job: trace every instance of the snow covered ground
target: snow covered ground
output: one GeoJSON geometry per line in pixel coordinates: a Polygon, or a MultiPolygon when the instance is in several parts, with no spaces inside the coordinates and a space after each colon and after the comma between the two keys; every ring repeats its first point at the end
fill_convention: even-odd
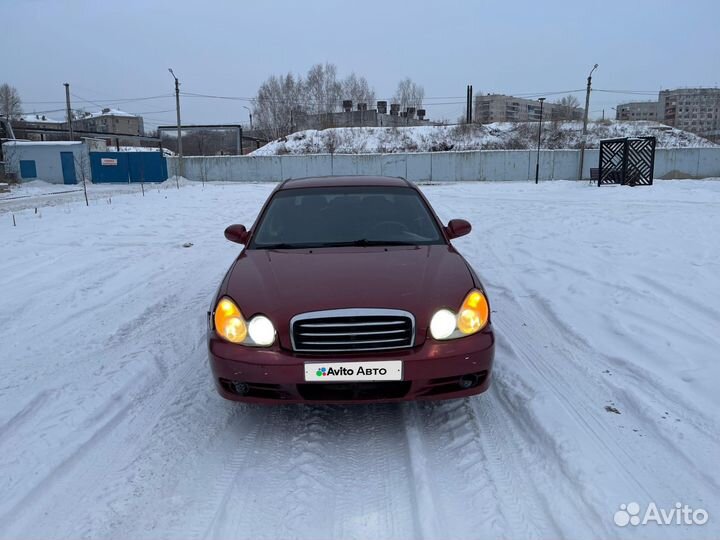
{"type": "MultiPolygon", "coordinates": [[[[347,154],[480,150],[505,149],[533,149],[537,147],[538,122],[524,123],[513,122],[478,125],[438,126],[424,126],[401,128],[340,128],[301,131],[271,142],[250,154],[255,156],[264,155],[336,153],[347,154]]],[[[658,148],[695,147],[711,147],[716,146],[708,140],[691,133],[653,122],[641,121],[591,122],[588,127],[587,148],[599,148],[600,139],[624,137],[656,136],[658,148]]],[[[549,149],[580,148],[582,122],[543,122],[542,148],[549,149]]]]}
{"type": "Polygon", "coordinates": [[[487,394],[460,401],[343,407],[257,407],[225,402],[214,393],[206,360],[205,314],[214,291],[239,248],[223,238],[222,230],[232,222],[251,224],[272,184],[158,186],[141,195],[139,186],[92,186],[90,208],[78,192],[62,194],[54,206],[31,186],[17,188],[0,199],[0,538],[611,538],[720,538],[720,392],[720,242],[720,181],[660,181],[653,187],[591,187],[582,182],[433,185],[422,187],[444,220],[460,216],[474,222],[472,234],[454,242],[483,278],[490,294],[498,340],[495,379],[487,394]],[[678,502],[709,513],[706,525],[614,525],[614,513],[630,502],[672,510],[678,502]]]}

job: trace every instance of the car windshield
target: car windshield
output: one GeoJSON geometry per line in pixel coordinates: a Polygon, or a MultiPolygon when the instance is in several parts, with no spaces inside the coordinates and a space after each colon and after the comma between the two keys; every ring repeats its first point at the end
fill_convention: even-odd
{"type": "Polygon", "coordinates": [[[284,249],[320,247],[391,245],[417,245],[440,244],[444,241],[436,221],[423,200],[414,189],[402,187],[335,187],[331,188],[308,188],[281,190],[275,194],[257,227],[250,249],[284,249]]]}

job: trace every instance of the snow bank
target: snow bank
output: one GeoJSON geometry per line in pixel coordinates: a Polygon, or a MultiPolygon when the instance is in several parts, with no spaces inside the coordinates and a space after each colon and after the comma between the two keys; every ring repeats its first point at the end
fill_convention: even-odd
{"type": "MultiPolygon", "coordinates": [[[[345,154],[419,152],[457,150],[524,149],[537,147],[538,123],[494,123],[485,125],[425,126],[401,128],[338,128],[301,131],[271,142],[250,154],[255,156],[264,155],[334,153],[345,154]]],[[[587,148],[598,148],[600,139],[621,137],[654,136],[658,139],[657,147],[712,147],[716,145],[696,135],[653,122],[635,122],[608,121],[591,123],[588,129],[587,148]]],[[[582,122],[543,122],[542,147],[549,149],[580,148],[582,122]]]]}

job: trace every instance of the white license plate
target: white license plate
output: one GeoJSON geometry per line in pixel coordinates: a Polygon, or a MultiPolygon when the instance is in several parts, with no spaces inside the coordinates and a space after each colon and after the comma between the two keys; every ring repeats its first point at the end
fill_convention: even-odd
{"type": "Polygon", "coordinates": [[[317,362],[305,363],[305,382],[321,382],[325,383],[340,382],[383,381],[402,381],[402,361],[368,361],[366,362],[329,362],[323,363],[317,362]]]}

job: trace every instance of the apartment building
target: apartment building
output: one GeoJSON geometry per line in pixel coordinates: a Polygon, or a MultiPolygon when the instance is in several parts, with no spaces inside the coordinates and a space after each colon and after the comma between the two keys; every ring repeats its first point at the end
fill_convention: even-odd
{"type": "Polygon", "coordinates": [[[720,88],[689,88],[685,89],[664,90],[659,93],[658,105],[663,117],[661,121],[671,126],[698,134],[705,137],[716,138],[720,137],[720,88]]]}
{"type": "MultiPolygon", "coordinates": [[[[497,94],[488,94],[475,97],[474,121],[481,123],[502,122],[523,122],[540,120],[540,102],[536,100],[525,99],[507,95],[497,94]]],[[[546,101],[543,105],[543,120],[579,120],[583,118],[584,109],[577,107],[570,108],[546,101]]]]}
{"type": "Polygon", "coordinates": [[[95,113],[85,113],[77,119],[73,121],[73,127],[78,130],[89,131],[98,133],[134,135],[144,135],[143,118],[117,109],[104,108],[102,111],[95,113]]]}
{"type": "Polygon", "coordinates": [[[642,102],[631,102],[620,104],[616,107],[616,120],[620,120],[631,121],[635,120],[650,121],[661,121],[663,117],[658,101],[646,101],[642,102]]]}

